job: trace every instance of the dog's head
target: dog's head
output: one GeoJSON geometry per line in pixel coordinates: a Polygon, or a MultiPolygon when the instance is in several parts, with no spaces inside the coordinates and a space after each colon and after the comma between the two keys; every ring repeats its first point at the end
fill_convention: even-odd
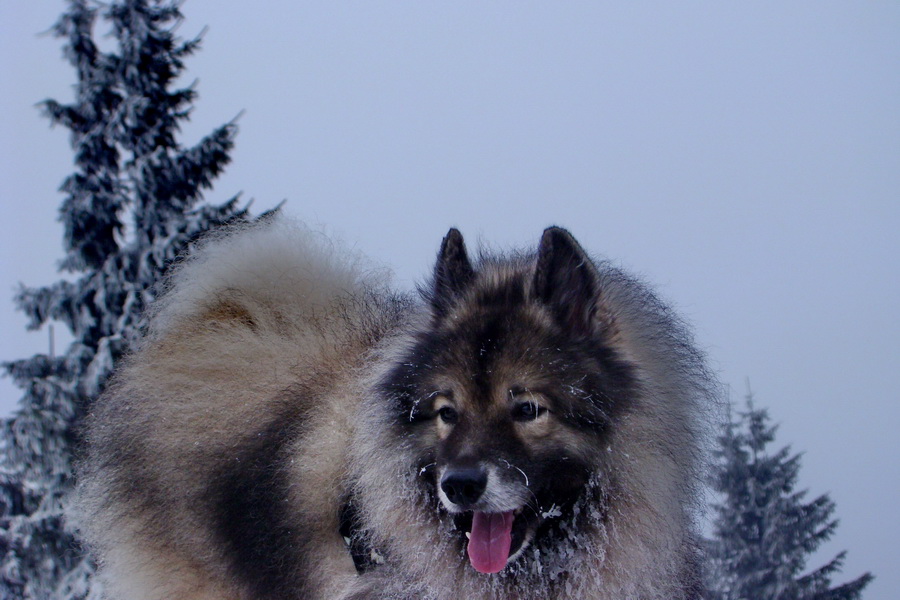
{"type": "Polygon", "coordinates": [[[597,468],[610,429],[627,404],[634,382],[633,368],[615,350],[616,322],[605,302],[596,267],[569,233],[557,227],[545,230],[537,254],[503,259],[482,258],[476,266],[470,261],[461,234],[454,229],[444,238],[430,289],[424,290],[432,311],[431,322],[384,381],[384,390],[394,401],[397,429],[415,447],[420,482],[429,490],[442,517],[453,519],[458,529],[470,539],[465,543],[472,566],[480,572],[499,572],[547,528],[541,526],[569,510],[597,468]]]}

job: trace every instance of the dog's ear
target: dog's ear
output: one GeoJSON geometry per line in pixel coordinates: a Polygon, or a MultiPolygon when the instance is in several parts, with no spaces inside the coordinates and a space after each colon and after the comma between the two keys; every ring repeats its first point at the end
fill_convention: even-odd
{"type": "Polygon", "coordinates": [[[598,316],[601,289],[598,275],[594,264],[571,234],[563,228],[551,227],[544,231],[539,246],[533,284],[534,296],[549,307],[562,325],[577,334],[589,335],[595,332],[599,323],[598,316]]]}
{"type": "Polygon", "coordinates": [[[470,284],[474,278],[474,270],[468,257],[462,235],[456,228],[451,228],[442,242],[434,272],[433,284],[430,296],[432,308],[437,316],[444,316],[453,304],[470,284]]]}

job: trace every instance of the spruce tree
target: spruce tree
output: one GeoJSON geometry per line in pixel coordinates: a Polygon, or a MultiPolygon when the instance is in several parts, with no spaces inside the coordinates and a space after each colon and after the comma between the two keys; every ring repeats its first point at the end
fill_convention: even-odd
{"type": "Polygon", "coordinates": [[[98,597],[98,589],[90,590],[91,562],[84,556],[63,517],[67,493],[72,485],[72,466],[79,422],[140,326],[142,310],[153,297],[155,283],[187,245],[205,231],[247,216],[235,197],[221,205],[201,204],[202,196],[228,162],[237,128],[233,122],[223,125],[191,147],[183,147],[176,138],[182,123],[188,118],[197,93],[192,86],[178,88],[175,84],[184,70],[183,60],[199,49],[199,38],[184,41],[173,32],[182,19],[178,2],[159,0],[117,0],[107,3],[71,0],[53,31],[64,40],[65,56],[78,72],[75,99],[70,105],[47,99],[41,106],[52,123],[70,129],[76,169],[61,186],[64,197],[58,218],[64,225],[65,255],[59,265],[66,278],[45,287],[21,287],[14,301],[28,317],[30,330],[54,320],[69,328],[74,341],[61,356],[40,355],[4,364],[6,371],[24,391],[18,409],[0,431],[0,597],[33,599],[98,597]],[[116,48],[103,52],[94,41],[109,30],[116,48]]]}
{"type": "Polygon", "coordinates": [[[713,538],[709,543],[710,563],[710,597],[719,600],[857,600],[873,576],[867,573],[848,583],[833,588],[830,579],[841,570],[846,553],[842,552],[820,568],[805,572],[809,556],[834,534],[839,521],[832,518],[836,504],[825,494],[806,503],[806,491],[795,491],[800,467],[800,455],[791,453],[790,446],[771,453],[768,446],[775,440],[777,427],[770,424],[767,409],[754,407],[752,394],[748,392],[745,412],[739,412],[736,420],[729,418],[715,453],[717,461],[713,471],[712,486],[721,499],[715,506],[713,538]]]}

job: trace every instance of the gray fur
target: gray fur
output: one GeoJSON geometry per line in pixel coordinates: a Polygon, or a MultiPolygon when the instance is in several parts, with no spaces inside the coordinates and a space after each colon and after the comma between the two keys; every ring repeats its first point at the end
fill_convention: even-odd
{"type": "MultiPolygon", "coordinates": [[[[606,263],[592,262],[589,272],[601,289],[595,317],[616,355],[633,368],[635,395],[626,410],[612,419],[603,434],[566,433],[568,447],[591,466],[589,482],[565,515],[555,507],[541,506],[559,536],[525,546],[499,575],[483,575],[470,566],[452,521],[423,481],[423,466],[415,462],[433,434],[426,423],[413,435],[398,435],[395,399],[384,392],[385,377],[439,321],[470,318],[477,293],[517,278],[527,281],[535,271],[536,256],[482,257],[470,271],[460,237],[451,239],[465,281],[453,288],[454,301],[425,302],[392,292],[386,274],[324,236],[299,225],[278,221],[234,230],[209,239],[175,271],[153,312],[148,332],[92,409],[86,428],[87,453],[79,468],[75,521],[98,560],[109,598],[118,600],[457,599],[510,599],[687,600],[697,598],[694,515],[701,447],[701,415],[713,392],[712,381],[683,324],[644,286],[606,263]],[[340,511],[347,498],[353,498],[360,540],[383,557],[383,562],[358,575],[338,529],[340,511]],[[253,579],[245,558],[272,570],[270,576],[253,579]],[[267,531],[249,532],[240,520],[256,514],[267,531]],[[267,547],[254,554],[252,539],[267,547]]],[[[523,497],[528,493],[530,466],[488,456],[492,466],[492,498],[523,497]]],[[[550,319],[546,310],[531,307],[536,319],[550,319]]]]}

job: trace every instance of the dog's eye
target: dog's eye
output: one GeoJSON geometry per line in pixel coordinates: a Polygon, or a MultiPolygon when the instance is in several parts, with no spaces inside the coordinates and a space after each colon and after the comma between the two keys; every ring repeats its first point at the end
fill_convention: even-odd
{"type": "Polygon", "coordinates": [[[455,424],[458,420],[458,414],[456,410],[452,407],[448,405],[445,405],[438,410],[438,415],[444,423],[451,424],[455,424]]]}
{"type": "Polygon", "coordinates": [[[518,421],[528,421],[535,420],[547,410],[535,402],[530,401],[526,401],[515,404],[513,411],[513,418],[518,421]]]}

